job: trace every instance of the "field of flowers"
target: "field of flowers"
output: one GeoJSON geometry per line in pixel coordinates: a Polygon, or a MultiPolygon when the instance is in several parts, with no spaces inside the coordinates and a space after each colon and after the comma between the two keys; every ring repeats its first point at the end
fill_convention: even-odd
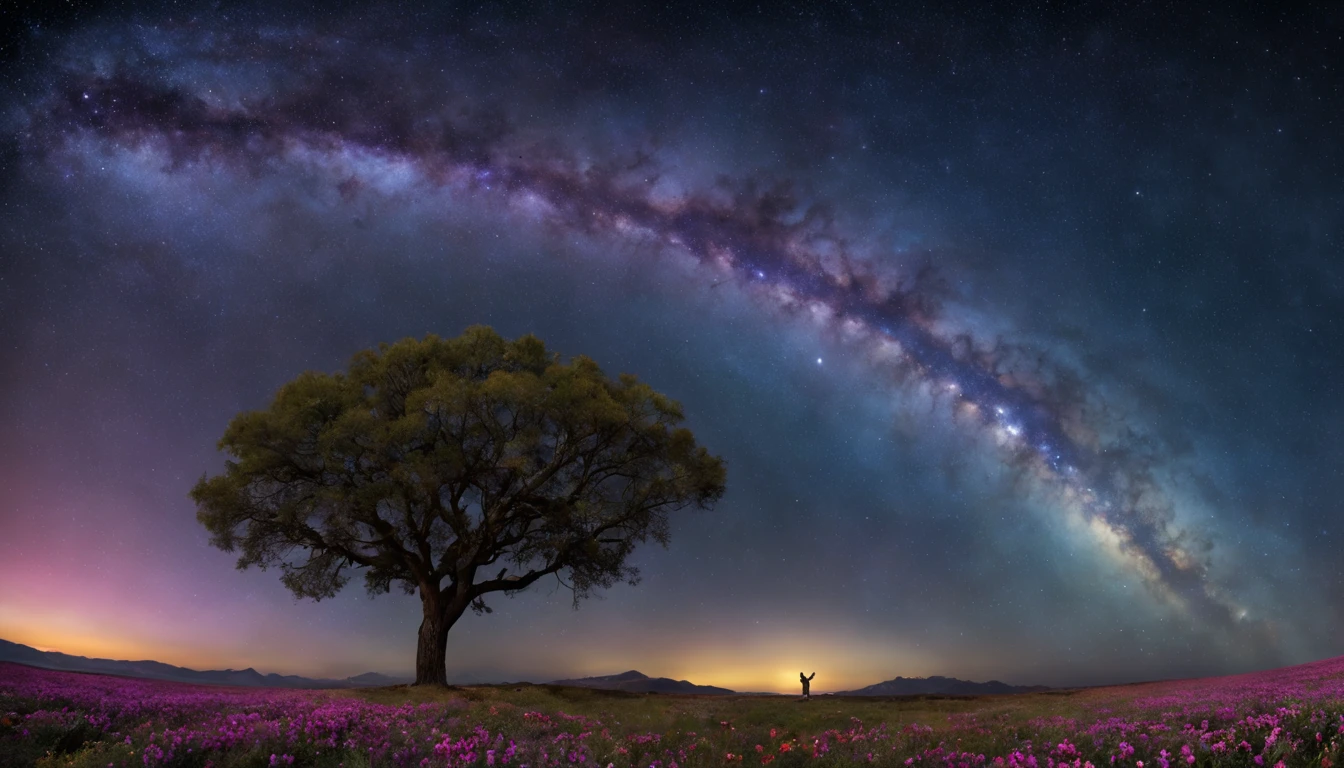
{"type": "Polygon", "coordinates": [[[669,768],[736,765],[823,766],[864,763],[915,768],[1025,767],[1030,768],[1185,768],[1189,766],[1332,767],[1344,757],[1344,661],[1343,657],[1287,669],[1230,677],[1016,696],[966,697],[841,698],[645,696],[543,686],[490,686],[433,691],[401,687],[359,691],[297,691],[196,686],[42,670],[0,663],[0,766],[178,766],[219,767],[323,766],[328,768],[506,766],[532,768],[555,766],[669,768]]]}

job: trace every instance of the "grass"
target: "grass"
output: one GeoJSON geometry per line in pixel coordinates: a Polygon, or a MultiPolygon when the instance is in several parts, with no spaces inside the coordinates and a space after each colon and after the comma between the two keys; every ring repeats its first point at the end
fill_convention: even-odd
{"type": "Polygon", "coordinates": [[[473,720],[487,717],[491,706],[500,712],[514,711],[563,712],[595,718],[610,726],[613,733],[694,731],[700,733],[716,730],[727,720],[740,730],[776,728],[796,734],[810,734],[832,729],[849,729],[854,717],[867,724],[886,723],[892,731],[913,723],[941,728],[955,715],[973,715],[980,720],[1024,724],[1035,718],[1078,715],[1078,702],[1091,698],[1087,691],[1067,690],[1027,694],[971,696],[919,695],[892,697],[842,697],[818,695],[809,700],[787,696],[646,694],[523,683],[519,684],[440,688],[401,686],[345,691],[346,695],[385,705],[437,703],[466,699],[472,703],[465,716],[473,720]]]}

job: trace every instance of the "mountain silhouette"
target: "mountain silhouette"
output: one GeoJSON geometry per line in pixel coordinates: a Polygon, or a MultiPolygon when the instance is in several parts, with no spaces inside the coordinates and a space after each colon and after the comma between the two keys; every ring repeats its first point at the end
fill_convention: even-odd
{"type": "Polygon", "coordinates": [[[833,695],[862,696],[948,695],[1019,694],[1051,690],[1045,686],[1014,686],[995,680],[984,682],[975,682],[940,676],[933,676],[925,678],[907,678],[899,677],[852,691],[838,691],[833,695]]]}
{"type": "Polygon", "coordinates": [[[263,674],[250,667],[243,670],[214,670],[200,671],[149,660],[134,661],[93,658],[39,650],[28,646],[0,639],[0,661],[8,661],[55,670],[98,673],[176,682],[237,686],[312,689],[384,686],[410,682],[409,679],[397,678],[375,673],[368,673],[344,679],[313,679],[295,675],[263,674]]]}
{"type": "Polygon", "coordinates": [[[651,678],[635,670],[631,670],[620,674],[553,681],[552,685],[569,686],[642,693],[711,694],[721,695],[736,693],[731,690],[713,686],[696,685],[685,680],[673,680],[669,678],[651,678]]]}

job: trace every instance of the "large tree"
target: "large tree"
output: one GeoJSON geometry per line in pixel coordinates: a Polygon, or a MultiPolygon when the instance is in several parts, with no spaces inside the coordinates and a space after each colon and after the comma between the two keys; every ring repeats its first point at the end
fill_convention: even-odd
{"type": "Polygon", "coordinates": [[[626,562],[638,543],[651,538],[665,546],[669,539],[669,513],[688,507],[710,508],[724,493],[725,467],[684,428],[681,406],[626,373],[613,381],[587,356],[564,362],[531,334],[509,342],[487,327],[473,327],[456,339],[409,339],[356,354],[345,374],[304,373],[281,388],[268,409],[236,415],[218,445],[229,457],[222,475],[202,478],[190,492],[214,546],[239,553],[238,568],[277,566],[284,584],[297,596],[318,600],[335,595],[358,568],[371,595],[388,592],[394,584],[421,598],[423,617],[417,646],[416,683],[446,685],[446,643],[449,630],[468,608],[488,613],[487,595],[516,593],[550,574],[573,591],[574,601],[619,581],[638,582],[638,571],[626,562]]]}

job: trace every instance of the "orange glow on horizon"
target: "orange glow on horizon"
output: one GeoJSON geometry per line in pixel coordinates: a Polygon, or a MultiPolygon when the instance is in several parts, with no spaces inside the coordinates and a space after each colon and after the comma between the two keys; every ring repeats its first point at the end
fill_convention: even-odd
{"type": "Polygon", "coordinates": [[[98,636],[83,631],[64,631],[33,627],[22,627],[5,622],[4,639],[43,651],[95,658],[138,661],[150,659],[180,666],[192,666],[184,660],[171,660],[163,657],[168,655],[149,648],[144,645],[125,638],[104,635],[98,636]]]}
{"type": "MultiPolygon", "coordinates": [[[[634,668],[646,674],[727,688],[742,692],[799,693],[798,672],[817,673],[811,687],[814,693],[858,688],[897,676],[915,677],[938,673],[936,660],[923,649],[908,647],[901,643],[860,639],[860,635],[843,631],[777,632],[763,630],[752,635],[708,642],[674,650],[648,647],[642,655],[600,653],[579,662],[569,675],[558,669],[550,679],[616,674],[634,668]]],[[[16,614],[11,606],[0,605],[0,637],[36,648],[87,657],[135,661],[148,659],[199,670],[252,667],[260,671],[321,677],[346,676],[295,668],[288,658],[239,657],[216,649],[177,647],[92,625],[93,621],[68,613],[49,613],[38,618],[16,614]]],[[[371,661],[369,669],[384,666],[371,661]]],[[[407,672],[414,660],[406,658],[407,672]]],[[[534,675],[534,682],[549,682],[534,675]]]]}
{"type": "Polygon", "coordinates": [[[818,673],[811,686],[814,693],[861,688],[897,676],[916,677],[939,673],[935,658],[929,653],[896,640],[880,640],[838,628],[831,631],[764,630],[751,636],[704,642],[679,649],[674,655],[655,649],[646,656],[623,656],[623,662],[613,662],[609,653],[580,665],[580,676],[613,675],[633,668],[655,677],[666,677],[745,692],[800,693],[799,673],[818,673]]]}
{"type": "Polygon", "coordinates": [[[15,606],[0,604],[0,637],[43,651],[63,653],[74,656],[125,661],[153,661],[198,670],[255,668],[262,672],[315,675],[312,670],[296,670],[284,659],[254,658],[238,654],[220,653],[218,648],[198,648],[179,642],[167,641],[109,625],[97,618],[68,611],[52,611],[36,616],[15,610],[15,606]]]}

